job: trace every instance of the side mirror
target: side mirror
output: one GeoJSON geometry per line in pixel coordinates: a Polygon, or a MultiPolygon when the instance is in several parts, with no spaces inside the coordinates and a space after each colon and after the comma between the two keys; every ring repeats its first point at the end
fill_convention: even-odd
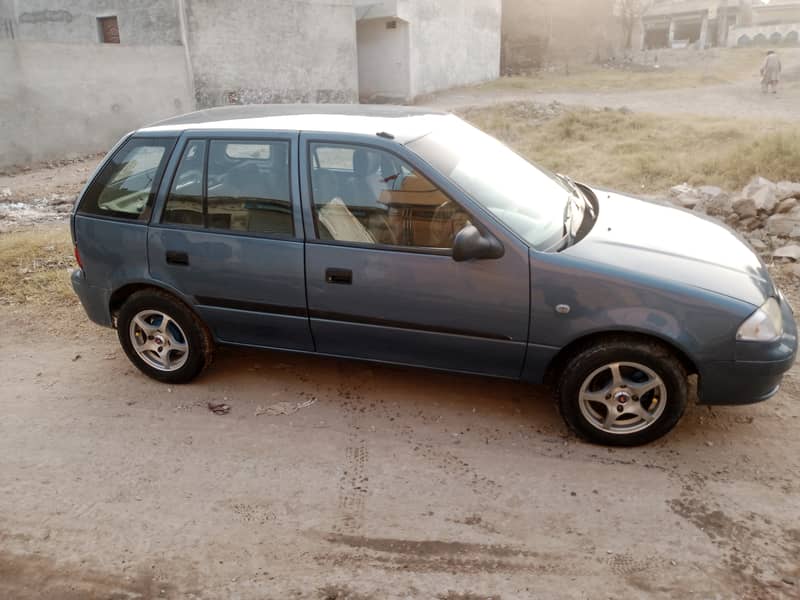
{"type": "Polygon", "coordinates": [[[457,262],[462,262],[474,259],[500,259],[504,254],[504,248],[500,241],[489,234],[483,235],[474,225],[467,225],[456,234],[452,252],[453,259],[457,262]]]}

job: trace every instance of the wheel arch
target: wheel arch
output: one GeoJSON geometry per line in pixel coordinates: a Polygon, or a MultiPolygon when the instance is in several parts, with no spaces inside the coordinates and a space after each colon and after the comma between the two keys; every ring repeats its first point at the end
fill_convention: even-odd
{"type": "MultiPolygon", "coordinates": [[[[196,311],[191,303],[178,292],[168,287],[148,281],[128,282],[114,290],[110,296],[109,303],[113,324],[123,348],[133,363],[147,375],[162,382],[173,383],[184,383],[192,380],[212,363],[215,350],[215,339],[209,326],[196,311]],[[125,327],[119,328],[119,319],[129,318],[128,311],[124,309],[126,302],[136,294],[141,292],[149,292],[153,296],[174,305],[174,309],[184,313],[183,317],[192,322],[186,324],[193,326],[199,335],[197,350],[190,351],[190,355],[202,356],[202,361],[183,374],[183,367],[166,373],[154,372],[151,365],[144,364],[131,346],[130,332],[125,327]]],[[[184,327],[184,335],[192,333],[184,327]]],[[[177,316],[172,314],[172,319],[177,316]]]]}
{"type": "Polygon", "coordinates": [[[550,361],[545,370],[544,383],[552,386],[563,371],[568,361],[577,354],[589,347],[612,340],[626,342],[636,341],[641,342],[655,342],[663,346],[673,354],[682,364],[688,375],[694,375],[700,373],[697,365],[687,353],[672,341],[657,335],[648,333],[619,330],[617,331],[606,331],[587,334],[572,341],[561,349],[550,361]]]}
{"type": "Polygon", "coordinates": [[[203,323],[202,319],[189,301],[178,292],[170,287],[147,281],[141,281],[137,282],[131,282],[121,286],[113,291],[109,298],[109,312],[113,321],[116,325],[116,318],[123,304],[134,294],[140,291],[151,290],[167,294],[171,296],[177,301],[184,305],[203,323]]]}

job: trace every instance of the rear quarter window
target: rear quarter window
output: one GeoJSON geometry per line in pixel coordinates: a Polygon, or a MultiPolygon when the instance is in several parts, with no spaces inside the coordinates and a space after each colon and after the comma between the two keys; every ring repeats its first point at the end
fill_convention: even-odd
{"type": "Polygon", "coordinates": [[[123,144],[103,166],[83,196],[78,209],[79,213],[142,221],[149,220],[157,188],[170,154],[176,142],[176,138],[132,138],[123,144]]]}

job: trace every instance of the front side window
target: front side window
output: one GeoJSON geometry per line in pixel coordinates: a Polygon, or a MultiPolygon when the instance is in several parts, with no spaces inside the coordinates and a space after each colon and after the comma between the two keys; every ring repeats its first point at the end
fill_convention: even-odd
{"type": "Polygon", "coordinates": [[[294,235],[290,187],[289,143],[279,141],[254,141],[192,140],[187,143],[174,177],[164,213],[163,222],[211,229],[268,235],[294,235]]]}
{"type": "Polygon", "coordinates": [[[451,249],[456,235],[469,221],[467,213],[440,190],[431,181],[393,154],[378,149],[344,144],[315,143],[310,145],[311,161],[311,178],[315,223],[319,239],[325,240],[414,248],[451,249]]]}
{"type": "Polygon", "coordinates": [[[106,216],[144,221],[149,219],[155,195],[156,184],[160,177],[175,140],[170,139],[133,138],[126,142],[102,168],[84,196],[78,209],[80,213],[106,216]]]}

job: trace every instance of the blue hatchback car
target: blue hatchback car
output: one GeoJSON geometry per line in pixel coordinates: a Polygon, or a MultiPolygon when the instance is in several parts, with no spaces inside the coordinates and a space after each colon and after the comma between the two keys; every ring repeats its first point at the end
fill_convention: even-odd
{"type": "Polygon", "coordinates": [[[533,165],[499,142],[452,115],[400,107],[284,105],[216,108],[170,119],[125,136],[102,163],[82,193],[71,220],[78,265],[71,282],[91,320],[115,328],[127,356],[144,374],[167,383],[188,382],[210,364],[215,344],[278,349],[553,384],[562,416],[574,431],[593,442],[620,445],[644,444],[666,434],[681,418],[689,398],[688,375],[699,375],[699,401],[706,404],[746,404],[771,398],[796,357],[797,333],[792,310],[751,248],[732,229],[689,212],[586,186],[533,165]]]}

